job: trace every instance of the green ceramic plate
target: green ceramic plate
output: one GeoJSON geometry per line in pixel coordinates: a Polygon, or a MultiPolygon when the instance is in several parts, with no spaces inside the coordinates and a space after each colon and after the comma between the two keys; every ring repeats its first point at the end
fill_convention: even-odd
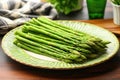
{"type": "Polygon", "coordinates": [[[72,64],[66,63],[59,61],[56,60],[45,56],[40,55],[30,52],[27,51],[20,48],[13,44],[14,36],[14,32],[20,28],[21,27],[18,27],[12,30],[5,35],[2,40],[2,47],[4,51],[8,56],[14,60],[23,64],[28,65],[33,67],[49,69],[56,69],[60,70],[63,69],[61,70],[72,69],[83,68],[88,67],[99,64],[109,59],[114,56],[117,52],[119,47],[119,42],[114,34],[113,34],[105,29],[99,27],[95,25],[90,24],[81,22],[64,21],[59,21],[59,22],[72,28],[76,29],[80,31],[85,32],[94,36],[96,36],[103,39],[103,40],[107,40],[111,42],[108,46],[107,52],[108,53],[104,54],[98,58],[81,64],[72,64]]]}

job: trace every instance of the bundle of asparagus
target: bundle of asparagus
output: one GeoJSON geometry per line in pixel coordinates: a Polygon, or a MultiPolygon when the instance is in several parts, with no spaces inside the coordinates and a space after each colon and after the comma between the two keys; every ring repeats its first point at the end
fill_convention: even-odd
{"type": "Polygon", "coordinates": [[[15,39],[14,44],[22,48],[32,52],[47,56],[54,58],[58,60],[63,61],[69,63],[81,63],[86,61],[90,59],[93,59],[98,57],[102,54],[106,52],[107,44],[110,42],[108,41],[104,41],[101,39],[79,31],[73,29],[65,26],[63,24],[57,23],[58,22],[52,20],[45,17],[40,17],[36,19],[34,18],[28,22],[27,22],[23,25],[22,25],[20,29],[15,32],[15,39]]]}

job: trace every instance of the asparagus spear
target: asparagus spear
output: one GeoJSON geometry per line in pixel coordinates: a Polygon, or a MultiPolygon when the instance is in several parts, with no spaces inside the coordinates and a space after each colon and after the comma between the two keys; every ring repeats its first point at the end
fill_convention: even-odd
{"type": "Polygon", "coordinates": [[[68,45],[75,47],[78,47],[88,49],[93,48],[88,45],[84,43],[82,45],[81,43],[77,44],[72,44],[62,41],[54,39],[44,35],[38,34],[40,35],[33,33],[28,33],[29,36],[34,36],[32,37],[40,38],[41,40],[41,38],[49,41],[54,42],[61,44],[68,45]]]}
{"type": "MultiPolygon", "coordinates": [[[[44,19],[46,19],[45,17],[42,17],[43,19],[41,21],[39,21],[36,19],[33,18],[30,22],[34,23],[37,22],[37,25],[39,25],[39,24],[49,29],[55,28],[57,30],[59,29],[59,27],[55,28],[56,26],[54,26],[54,24],[52,24],[46,21],[45,22],[49,23],[49,25],[43,24],[41,21],[44,21],[44,19]],[[53,25],[54,27],[52,27],[53,25]],[[51,26],[50,26],[51,25],[51,26]],[[50,26],[50,27],[49,26],[50,26]],[[51,28],[52,27],[52,28],[51,28]]],[[[83,34],[82,32],[78,32],[83,35],[82,37],[81,36],[77,36],[77,37],[71,37],[75,39],[75,38],[79,40],[81,40],[81,39],[83,36],[87,36],[89,40],[91,38],[94,40],[96,39],[97,41],[101,41],[99,38],[95,38],[95,37],[89,35],[89,36],[84,33],[84,35],[83,34]],[[77,37],[81,37],[79,39],[77,37]]],[[[59,31],[60,33],[61,31],[59,31]]],[[[74,36],[76,36],[75,34],[74,36]]],[[[48,19],[49,20],[49,19],[48,19]]],[[[53,21],[52,21],[53,22],[53,21]]],[[[39,27],[38,28],[39,28],[39,27]]],[[[54,29],[53,30],[54,30],[54,29]]],[[[64,32],[65,32],[65,31],[64,32]]],[[[58,34],[59,35],[59,34],[58,34]]],[[[67,37],[67,36],[66,36],[67,37]]]]}
{"type": "Polygon", "coordinates": [[[14,41],[14,45],[15,44],[18,46],[36,53],[45,53],[42,55],[45,55],[56,58],[56,59],[70,63],[79,63],[87,59],[91,58],[95,58],[99,56],[101,54],[99,53],[104,53],[106,50],[106,46],[109,42],[104,41],[99,38],[94,37],[88,34],[81,32],[78,31],[63,25],[55,22],[51,20],[44,17],[40,17],[42,18],[34,19],[34,18],[30,21],[26,23],[23,25],[21,30],[15,32],[15,38],[18,39],[14,41]],[[62,34],[64,35],[61,35],[62,34]]]}
{"type": "Polygon", "coordinates": [[[74,63],[79,63],[85,60],[81,59],[83,58],[80,58],[80,55],[78,58],[78,55],[74,55],[64,54],[60,55],[56,53],[51,52],[44,49],[33,46],[25,43],[20,44],[22,43],[15,43],[16,45],[27,50],[37,53],[43,55],[51,57],[59,60],[62,61],[69,63],[73,63],[74,60],[74,63]]]}
{"type": "MultiPolygon", "coordinates": [[[[18,31],[14,34],[18,35],[20,36],[16,36],[16,38],[24,41],[29,42],[27,41],[23,38],[28,38],[27,39],[35,41],[40,43],[44,43],[49,45],[54,46],[63,50],[74,53],[73,51],[78,50],[76,52],[79,51],[85,53],[93,53],[88,50],[83,48],[76,47],[76,48],[72,46],[61,44],[55,42],[51,42],[42,38],[38,38],[33,36],[29,36],[29,35],[24,33],[20,31],[18,31]],[[22,37],[22,38],[20,37],[21,35],[22,37]],[[71,50],[72,49],[74,50],[71,50]]],[[[79,53],[80,52],[78,52],[78,53],[79,53]]]]}

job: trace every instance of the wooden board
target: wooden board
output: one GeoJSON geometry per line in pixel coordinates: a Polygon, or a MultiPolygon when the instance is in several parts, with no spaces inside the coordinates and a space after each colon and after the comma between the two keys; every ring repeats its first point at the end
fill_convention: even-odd
{"type": "Polygon", "coordinates": [[[80,21],[89,23],[97,25],[106,29],[114,33],[115,34],[120,36],[120,25],[117,25],[113,23],[113,19],[103,19],[105,20],[101,19],[95,19],[97,20],[93,19],[95,20],[74,20],[76,21],[80,21]]]}

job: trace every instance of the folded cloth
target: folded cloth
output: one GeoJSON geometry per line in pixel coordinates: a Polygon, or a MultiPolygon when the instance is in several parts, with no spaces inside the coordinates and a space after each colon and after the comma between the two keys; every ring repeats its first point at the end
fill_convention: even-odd
{"type": "Polygon", "coordinates": [[[45,16],[52,19],[56,19],[58,15],[57,11],[56,10],[50,3],[46,3],[38,1],[31,0],[25,1],[27,0],[3,0],[1,1],[0,2],[0,34],[4,34],[10,30],[26,22],[27,21],[28,21],[32,18],[36,18],[40,16],[45,16]]]}

